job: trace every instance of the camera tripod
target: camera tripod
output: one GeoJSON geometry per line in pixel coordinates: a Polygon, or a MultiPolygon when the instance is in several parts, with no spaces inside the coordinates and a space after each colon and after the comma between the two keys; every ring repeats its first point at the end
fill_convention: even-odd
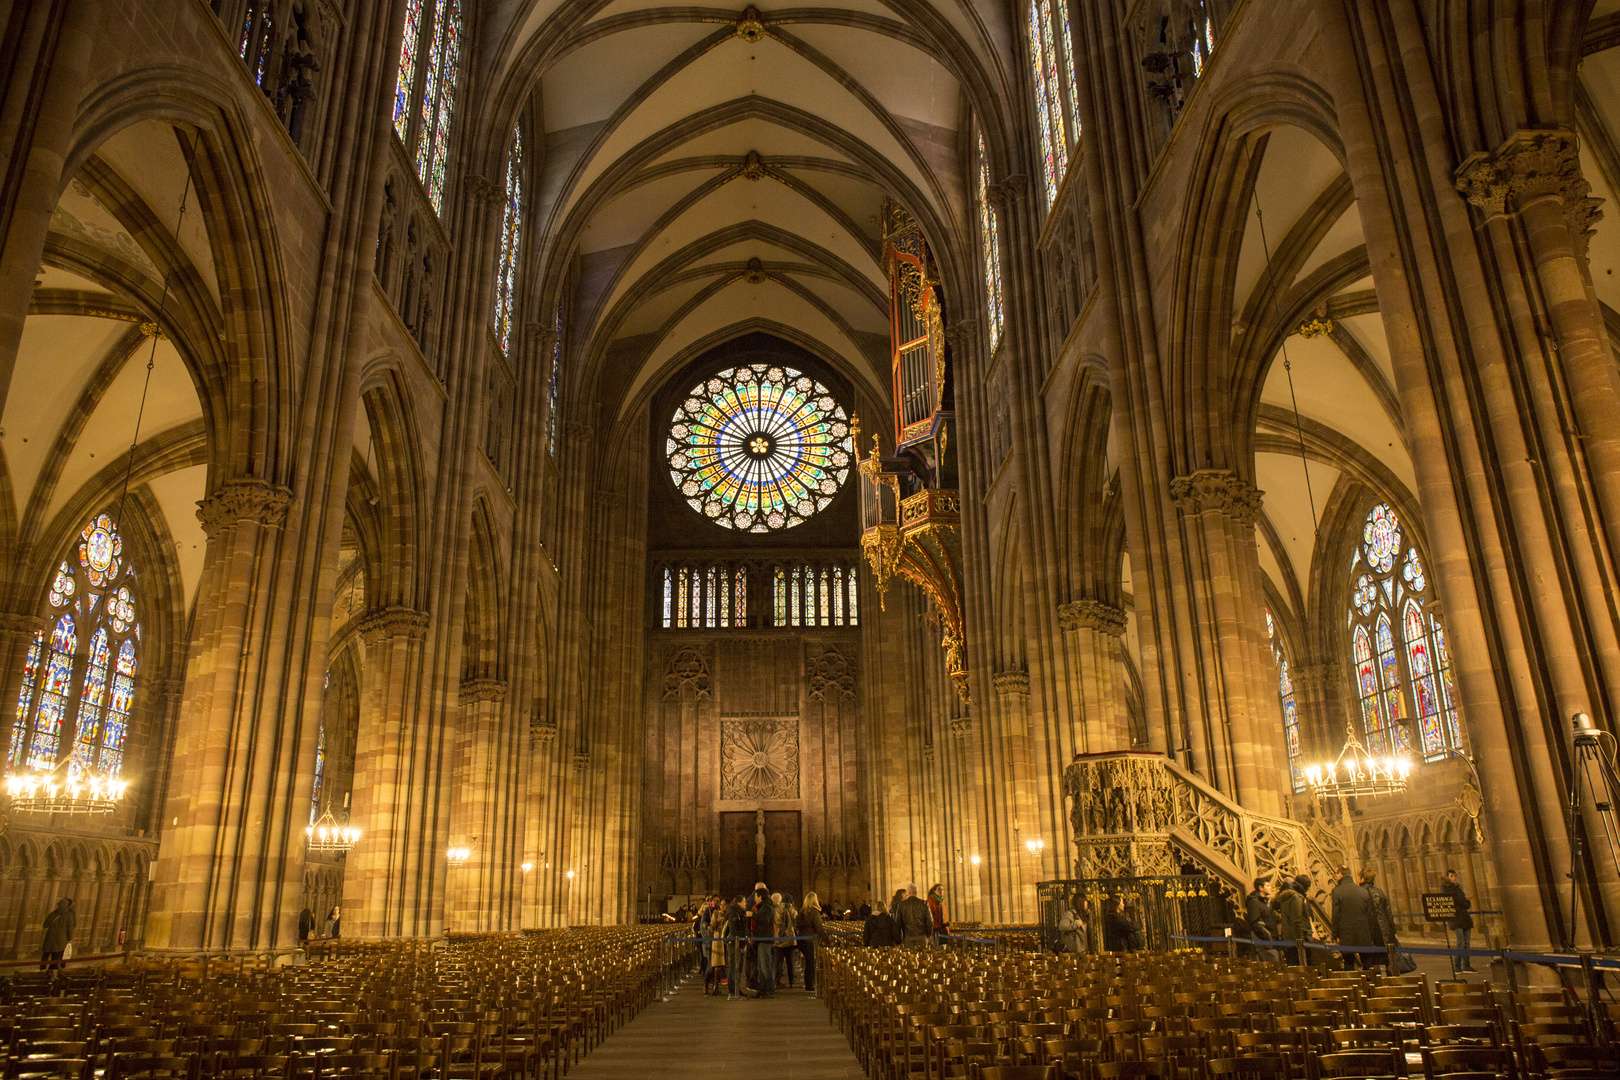
{"type": "Polygon", "coordinates": [[[1620,778],[1615,769],[1614,735],[1596,728],[1587,713],[1576,713],[1572,718],[1573,740],[1572,771],[1569,794],[1568,841],[1571,859],[1570,882],[1570,916],[1566,931],[1566,948],[1573,950],[1576,944],[1578,903],[1583,866],[1582,843],[1585,832],[1582,810],[1582,789],[1588,787],[1592,808],[1602,822],[1612,864],[1620,873],[1620,839],[1615,814],[1616,799],[1620,797],[1620,778]],[[1604,739],[1609,742],[1610,748],[1605,754],[1604,739]]]}

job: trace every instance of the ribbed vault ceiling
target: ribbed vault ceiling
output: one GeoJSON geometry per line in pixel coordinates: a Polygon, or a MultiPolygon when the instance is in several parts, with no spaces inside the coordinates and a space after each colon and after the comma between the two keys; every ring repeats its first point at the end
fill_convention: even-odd
{"type": "Polygon", "coordinates": [[[880,400],[887,398],[886,282],[879,259],[882,202],[886,193],[919,217],[936,246],[949,249],[969,233],[961,164],[968,113],[962,68],[994,71],[985,19],[1001,15],[953,3],[905,5],[849,0],[813,7],[759,3],[763,28],[756,41],[738,31],[743,8],[707,8],[624,0],[591,9],[591,5],[518,5],[505,12],[510,28],[496,35],[502,100],[534,92],[546,147],[539,202],[540,259],[553,280],[578,257],[572,341],[588,343],[579,362],[607,416],[620,416],[696,352],[752,329],[768,329],[813,348],[880,400]]]}

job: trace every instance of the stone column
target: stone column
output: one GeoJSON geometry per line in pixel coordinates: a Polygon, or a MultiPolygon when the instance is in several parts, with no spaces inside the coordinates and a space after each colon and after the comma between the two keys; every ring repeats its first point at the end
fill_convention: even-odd
{"type": "Polygon", "coordinates": [[[297,897],[302,877],[302,843],[310,788],[287,780],[298,775],[300,708],[304,669],[280,667],[282,636],[290,630],[276,600],[276,575],[284,553],[283,527],[293,494],[259,478],[229,479],[198,505],[198,516],[208,540],[189,655],[184,696],[177,723],[146,941],[148,948],[188,950],[261,947],[276,943],[287,920],[283,908],[297,897]]]}
{"type": "Polygon", "coordinates": [[[386,608],[366,616],[358,627],[365,648],[350,821],[363,831],[360,842],[348,854],[343,897],[345,937],[435,936],[443,926],[432,898],[443,893],[448,822],[438,821],[439,742],[423,719],[426,711],[420,697],[424,642],[429,620],[427,613],[404,608],[386,608]]]}
{"type": "Polygon", "coordinates": [[[1180,512],[1186,552],[1200,572],[1192,574],[1194,609],[1190,614],[1202,645],[1200,675],[1206,682],[1204,728],[1193,732],[1195,766],[1249,808],[1264,813],[1280,813],[1282,779],[1277,768],[1277,744],[1282,728],[1277,691],[1262,673],[1272,667],[1264,631],[1264,615],[1254,523],[1261,510],[1261,493],[1229,470],[1208,469],[1175,478],[1170,485],[1171,500],[1180,512]]]}
{"type": "Polygon", "coordinates": [[[459,689],[460,713],[452,773],[451,843],[467,846],[471,851],[470,860],[449,870],[446,885],[446,923],[455,930],[484,932],[505,929],[498,916],[506,908],[501,868],[520,860],[518,851],[511,849],[509,831],[498,813],[501,792],[510,779],[497,772],[503,703],[507,690],[506,681],[486,678],[464,681],[459,689]]]}
{"type": "Polygon", "coordinates": [[[1059,605],[1058,614],[1080,682],[1080,694],[1073,719],[1072,744],[1079,753],[1104,753],[1131,749],[1131,744],[1119,655],[1127,624],[1125,612],[1119,608],[1094,599],[1083,599],[1059,605]]]}

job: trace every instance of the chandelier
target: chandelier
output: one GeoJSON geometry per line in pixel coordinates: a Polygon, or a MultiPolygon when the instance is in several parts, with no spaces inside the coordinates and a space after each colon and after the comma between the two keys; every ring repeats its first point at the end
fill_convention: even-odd
{"type": "Polygon", "coordinates": [[[1360,743],[1352,725],[1347,725],[1346,742],[1338,757],[1332,762],[1305,767],[1305,778],[1312,791],[1319,796],[1356,796],[1398,793],[1405,790],[1412,766],[1410,759],[1404,756],[1374,756],[1360,743]]]}
{"type": "Polygon", "coordinates": [[[447,858],[452,865],[459,865],[464,864],[470,860],[471,856],[471,849],[463,846],[459,846],[448,849],[447,858]]]}
{"type": "Polygon", "coordinates": [[[361,836],[361,830],[346,823],[339,825],[328,807],[312,825],[306,828],[309,850],[316,851],[346,852],[356,844],[361,836]]]}
{"type": "Polygon", "coordinates": [[[128,787],[128,781],[99,777],[86,780],[60,779],[54,774],[24,773],[6,775],[5,785],[12,809],[20,812],[82,814],[108,813],[115,809],[128,787]]]}

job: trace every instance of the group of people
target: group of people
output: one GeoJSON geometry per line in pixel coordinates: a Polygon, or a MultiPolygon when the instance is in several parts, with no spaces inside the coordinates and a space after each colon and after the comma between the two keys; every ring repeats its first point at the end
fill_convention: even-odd
{"type": "MultiPolygon", "coordinates": [[[[1376,870],[1365,867],[1354,877],[1349,866],[1340,866],[1337,872],[1337,881],[1329,897],[1331,912],[1323,912],[1319,904],[1310,897],[1311,878],[1306,874],[1281,879],[1275,895],[1270,878],[1255,878],[1253,891],[1246,898],[1243,920],[1247,937],[1257,942],[1317,942],[1312,918],[1329,928],[1334,943],[1342,946],[1387,948],[1400,945],[1389,897],[1376,883],[1376,870]]],[[[1448,870],[1442,891],[1453,899],[1455,915],[1448,923],[1460,950],[1468,950],[1474,923],[1469,900],[1455,870],[1448,870]]],[[[1341,955],[1344,968],[1374,968],[1386,959],[1376,952],[1345,951],[1341,955]]],[[[1256,949],[1263,958],[1299,963],[1299,949],[1260,946],[1256,949]]],[[[1474,971],[1470,957],[1453,956],[1453,972],[1474,971]]]]}
{"type": "Polygon", "coordinates": [[[705,980],[705,994],[723,995],[729,1000],[774,997],[781,982],[791,989],[795,978],[795,955],[799,956],[803,988],[808,994],[815,991],[817,946],[826,944],[828,937],[822,907],[816,893],[806,894],[800,907],[795,907],[792,896],[770,891],[764,882],[757,882],[751,894],[737,896],[729,902],[711,894],[696,910],[691,920],[695,937],[700,941],[700,958],[705,980]]]}
{"type": "Polygon", "coordinates": [[[333,906],[326,918],[319,923],[320,934],[316,934],[317,920],[311,908],[306,907],[300,912],[297,930],[299,943],[304,943],[314,936],[329,938],[340,937],[341,921],[341,912],[339,907],[333,906]]]}
{"type": "Polygon", "coordinates": [[[941,944],[949,937],[949,923],[943,884],[937,883],[930,888],[926,899],[918,897],[915,885],[909,883],[897,889],[887,905],[880,901],[871,910],[864,923],[862,935],[863,944],[869,947],[922,946],[941,944]]]}

